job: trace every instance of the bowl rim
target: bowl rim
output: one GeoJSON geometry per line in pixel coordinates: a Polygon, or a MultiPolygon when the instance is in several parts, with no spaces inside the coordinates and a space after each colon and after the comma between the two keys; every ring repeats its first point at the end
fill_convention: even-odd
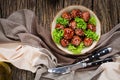
{"type": "MultiPolygon", "coordinates": [[[[66,55],[79,56],[83,56],[88,54],[88,52],[91,52],[95,47],[99,41],[101,37],[101,23],[99,19],[95,13],[95,12],[88,8],[82,5],[71,5],[66,7],[65,7],[58,11],[54,17],[51,23],[50,30],[50,35],[52,39],[52,40],[56,47],[66,53],[68,54],[66,55]],[[95,18],[96,18],[98,23],[99,23],[99,28],[100,26],[99,31],[99,39],[96,41],[94,42],[96,42],[94,46],[92,48],[85,52],[81,54],[82,53],[78,54],[71,54],[60,48],[59,46],[62,46],[54,42],[52,35],[52,26],[53,22],[57,19],[57,15],[61,12],[65,11],[67,9],[71,8],[75,9],[75,7],[79,7],[76,9],[80,9],[80,7],[84,8],[85,10],[86,11],[87,11],[93,14],[95,18]]],[[[92,45],[93,45],[93,44],[92,43],[92,45]]],[[[64,48],[64,47],[63,46],[63,48],[64,48]]],[[[70,52],[71,52],[71,51],[70,50],[70,52]]]]}

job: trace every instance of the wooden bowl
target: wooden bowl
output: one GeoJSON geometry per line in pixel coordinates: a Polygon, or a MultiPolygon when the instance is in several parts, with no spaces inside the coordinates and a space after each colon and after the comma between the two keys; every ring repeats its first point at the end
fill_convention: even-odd
{"type": "MultiPolygon", "coordinates": [[[[74,55],[82,55],[93,49],[96,45],[100,38],[101,34],[101,27],[100,22],[98,18],[95,14],[94,12],[87,8],[83,6],[79,5],[75,5],[73,6],[69,6],[65,8],[58,12],[53,21],[51,27],[51,36],[54,29],[55,29],[56,23],[56,19],[61,16],[63,12],[69,12],[74,9],[80,9],[82,11],[88,11],[90,14],[90,16],[94,16],[96,20],[96,33],[99,37],[97,41],[94,41],[92,45],[90,47],[86,47],[82,50],[80,54],[74,54],[66,48],[63,47],[59,44],[57,44],[55,43],[58,48],[69,54],[74,55]]],[[[53,35],[52,38],[53,39],[53,35]]],[[[55,40],[53,40],[53,41],[54,41],[55,40]]]]}

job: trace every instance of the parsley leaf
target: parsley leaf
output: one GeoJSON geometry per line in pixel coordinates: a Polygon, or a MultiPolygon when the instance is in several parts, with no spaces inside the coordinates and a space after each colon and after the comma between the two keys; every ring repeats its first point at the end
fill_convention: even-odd
{"type": "Polygon", "coordinates": [[[86,36],[86,37],[91,38],[96,41],[98,40],[98,35],[94,32],[92,32],[92,31],[88,29],[89,30],[85,31],[84,32],[86,36]]]}
{"type": "Polygon", "coordinates": [[[80,54],[82,49],[85,47],[83,42],[81,42],[79,46],[75,47],[74,45],[70,44],[68,46],[68,50],[73,52],[75,54],[80,54]]]}
{"type": "Polygon", "coordinates": [[[92,18],[91,16],[88,23],[92,24],[96,26],[96,21],[95,17],[92,16],[92,18]]]}
{"type": "Polygon", "coordinates": [[[68,20],[61,17],[60,17],[58,18],[57,18],[56,22],[61,24],[65,26],[68,25],[69,21],[68,20]]]}
{"type": "Polygon", "coordinates": [[[77,23],[77,28],[80,28],[84,30],[88,27],[87,26],[86,22],[84,22],[84,20],[82,18],[76,17],[75,20],[77,23]]]}
{"type": "Polygon", "coordinates": [[[59,29],[54,29],[53,34],[52,32],[53,39],[55,42],[59,44],[62,37],[63,37],[64,31],[59,29]]]}

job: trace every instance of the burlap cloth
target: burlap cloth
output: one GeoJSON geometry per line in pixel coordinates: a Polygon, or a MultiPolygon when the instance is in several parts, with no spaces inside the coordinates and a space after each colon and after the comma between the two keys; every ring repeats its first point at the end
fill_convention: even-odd
{"type": "Polygon", "coordinates": [[[53,41],[52,40],[50,34],[50,27],[46,28],[43,26],[39,26],[35,15],[34,12],[30,11],[31,10],[23,9],[25,10],[20,10],[12,14],[6,19],[0,19],[0,41],[1,45],[0,52],[0,60],[3,61],[12,63],[12,64],[20,69],[27,70],[34,72],[38,72],[36,74],[35,80],[81,80],[119,80],[120,78],[120,56],[119,58],[120,52],[119,54],[120,50],[120,24],[116,25],[112,30],[107,33],[102,35],[100,40],[96,47],[88,53],[91,53],[96,50],[106,47],[112,47],[113,49],[111,53],[100,58],[105,58],[111,56],[114,58],[115,58],[115,62],[103,63],[96,71],[96,67],[94,68],[81,69],[76,71],[74,71],[68,74],[63,75],[57,74],[53,74],[47,73],[47,68],[55,67],[57,65],[64,65],[71,64],[80,60],[88,56],[89,55],[77,56],[71,56],[57,48],[53,41]],[[10,42],[12,44],[17,44],[15,48],[7,48],[10,42]],[[9,55],[6,54],[10,53],[9,54],[9,55]],[[18,43],[21,42],[20,44],[18,43]]]}

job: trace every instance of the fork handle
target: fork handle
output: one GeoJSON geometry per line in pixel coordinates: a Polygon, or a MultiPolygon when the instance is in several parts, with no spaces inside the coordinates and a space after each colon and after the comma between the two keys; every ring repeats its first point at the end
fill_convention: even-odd
{"type": "Polygon", "coordinates": [[[82,61],[83,62],[89,62],[93,60],[94,59],[98,59],[98,58],[107,54],[111,52],[112,50],[112,48],[111,47],[105,48],[98,51],[94,53],[94,55],[87,56],[89,57],[82,61]]]}
{"type": "Polygon", "coordinates": [[[106,58],[102,60],[98,60],[93,62],[87,63],[87,67],[90,66],[95,66],[99,65],[103,63],[110,62],[114,61],[113,60],[112,58],[106,58]]]}

